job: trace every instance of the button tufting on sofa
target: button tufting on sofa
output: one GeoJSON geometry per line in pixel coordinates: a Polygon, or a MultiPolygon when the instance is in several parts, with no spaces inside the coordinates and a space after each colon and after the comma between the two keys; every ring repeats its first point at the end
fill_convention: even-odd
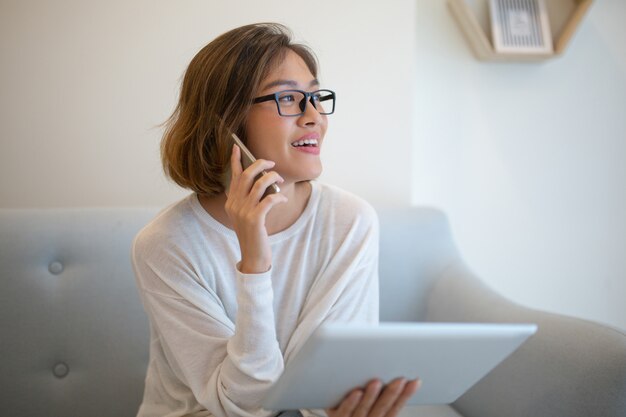
{"type": "Polygon", "coordinates": [[[62,362],[59,362],[54,366],[53,371],[54,376],[60,379],[65,377],[69,374],[69,369],[68,365],[62,362]]]}
{"type": "Polygon", "coordinates": [[[58,261],[54,261],[49,264],[49,265],[48,269],[50,273],[54,275],[58,275],[62,273],[64,269],[64,265],[60,262],[58,261]]]}
{"type": "MultiPolygon", "coordinates": [[[[124,208],[94,209],[0,209],[0,356],[3,362],[0,377],[0,416],[135,417],[142,399],[149,355],[149,325],[136,286],[130,260],[131,244],[138,231],[156,215],[157,209],[124,208]],[[63,274],[72,279],[40,279],[49,274],[63,274]],[[39,373],[41,364],[46,378],[39,373]]],[[[553,417],[626,417],[626,335],[624,331],[577,319],[533,310],[510,302],[489,289],[465,265],[454,244],[445,215],[436,209],[416,207],[380,210],[380,312],[382,321],[443,321],[538,322],[540,330],[534,337],[450,407],[431,407],[403,412],[402,416],[524,417],[528,416],[553,417]]]]}

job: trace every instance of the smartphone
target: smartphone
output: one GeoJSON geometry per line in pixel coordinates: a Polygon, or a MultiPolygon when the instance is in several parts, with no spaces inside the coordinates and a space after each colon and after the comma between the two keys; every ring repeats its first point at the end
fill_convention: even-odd
{"type": "MultiPolygon", "coordinates": [[[[256,161],[256,159],[249,150],[238,137],[236,134],[231,132],[231,136],[236,144],[241,150],[241,160],[242,166],[244,170],[256,161]]],[[[268,195],[280,192],[279,186],[275,183],[272,183],[266,190],[263,196],[263,198],[268,195]]],[[[266,171],[262,171],[261,175],[265,175],[268,173],[266,171]]],[[[230,172],[228,176],[228,181],[230,180],[230,172]]],[[[226,188],[228,189],[228,182],[226,188]]]]}

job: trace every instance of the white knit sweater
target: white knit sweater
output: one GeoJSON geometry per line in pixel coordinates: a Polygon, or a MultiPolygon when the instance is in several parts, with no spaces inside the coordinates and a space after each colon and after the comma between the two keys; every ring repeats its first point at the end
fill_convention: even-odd
{"type": "Polygon", "coordinates": [[[143,401],[139,416],[180,416],[184,415],[226,417],[245,416],[266,416],[274,414],[260,408],[264,395],[312,332],[322,323],[331,321],[376,323],[378,319],[378,224],[375,211],[360,198],[339,189],[311,181],[312,192],[304,212],[291,227],[270,237],[274,265],[267,273],[250,275],[241,274],[236,268],[240,253],[236,234],[212,218],[201,206],[195,193],[162,212],[138,234],[133,244],[132,259],[139,290],[151,324],[150,358],[143,401]]]}

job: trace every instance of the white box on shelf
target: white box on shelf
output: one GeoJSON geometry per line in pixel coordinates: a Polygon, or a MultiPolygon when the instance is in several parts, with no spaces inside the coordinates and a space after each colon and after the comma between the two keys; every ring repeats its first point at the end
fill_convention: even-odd
{"type": "Polygon", "coordinates": [[[492,32],[493,46],[496,53],[509,54],[544,54],[549,55],[553,53],[553,43],[547,11],[543,0],[489,0],[490,17],[492,32]]]}

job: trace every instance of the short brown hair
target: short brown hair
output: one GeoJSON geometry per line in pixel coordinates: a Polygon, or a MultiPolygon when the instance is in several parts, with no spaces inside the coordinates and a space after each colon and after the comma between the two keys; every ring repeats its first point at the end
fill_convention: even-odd
{"type": "Polygon", "coordinates": [[[228,167],[232,141],[229,136],[229,130],[234,132],[245,142],[245,125],[252,102],[263,80],[274,66],[281,63],[289,49],[296,52],[304,61],[313,76],[317,79],[317,60],[314,54],[307,46],[292,42],[291,32],[285,26],[274,23],[263,23],[243,26],[222,34],[199,51],[191,61],[184,75],[177,107],[165,124],[166,129],[161,144],[161,158],[165,174],[179,185],[203,195],[212,196],[224,191],[222,179],[228,167]]]}

